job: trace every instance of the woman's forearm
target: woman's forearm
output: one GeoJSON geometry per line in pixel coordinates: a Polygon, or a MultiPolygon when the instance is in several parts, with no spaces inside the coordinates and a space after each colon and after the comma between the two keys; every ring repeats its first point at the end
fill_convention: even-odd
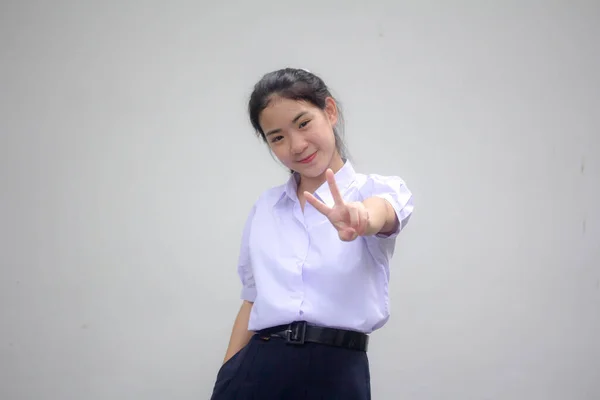
{"type": "Polygon", "coordinates": [[[369,213],[369,224],[365,233],[367,235],[373,235],[381,233],[389,233],[394,232],[397,228],[398,220],[394,209],[388,201],[379,197],[371,197],[364,200],[363,204],[369,213]]]}
{"type": "Polygon", "coordinates": [[[248,330],[248,325],[250,314],[253,304],[252,302],[244,301],[241,306],[236,318],[233,326],[229,343],[225,356],[224,363],[228,360],[245,346],[246,346],[254,333],[248,330]]]}

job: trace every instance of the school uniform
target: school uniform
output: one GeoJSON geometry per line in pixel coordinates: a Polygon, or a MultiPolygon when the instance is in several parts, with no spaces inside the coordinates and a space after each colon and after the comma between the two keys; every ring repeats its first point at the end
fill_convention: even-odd
{"type": "MultiPolygon", "coordinates": [[[[394,176],[368,175],[357,173],[347,160],[334,177],[345,202],[361,201],[376,195],[390,202],[400,222],[398,229],[387,236],[379,235],[360,237],[350,242],[341,241],[330,221],[307,202],[302,212],[297,195],[297,176],[291,175],[286,184],[266,190],[253,205],[244,227],[237,271],[242,283],[241,299],[253,302],[248,329],[256,333],[247,345],[224,364],[218,372],[212,400],[328,399],[359,400],[370,399],[370,375],[367,353],[369,334],[384,325],[389,317],[388,285],[390,276],[389,263],[395,248],[396,237],[408,221],[413,209],[413,196],[402,179],[394,176]]],[[[332,208],[334,201],[326,181],[315,193],[316,198],[332,208]]]]}

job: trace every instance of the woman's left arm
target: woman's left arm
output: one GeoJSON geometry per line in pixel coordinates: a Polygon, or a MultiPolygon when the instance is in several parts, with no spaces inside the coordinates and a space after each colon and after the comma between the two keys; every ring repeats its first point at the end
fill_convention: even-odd
{"type": "Polygon", "coordinates": [[[336,184],[333,171],[329,168],[326,172],[326,177],[334,203],[332,208],[319,200],[312,194],[308,192],[303,193],[306,200],[318,211],[327,217],[337,231],[341,241],[353,241],[359,236],[373,236],[394,238],[401,228],[400,224],[405,225],[413,209],[411,192],[405,187],[399,178],[394,177],[397,188],[388,183],[379,183],[366,199],[362,201],[346,203],[343,198],[336,184]]]}
{"type": "Polygon", "coordinates": [[[396,231],[400,222],[394,209],[390,202],[381,197],[369,197],[362,202],[368,213],[368,224],[364,234],[366,236],[381,234],[386,235],[396,231]]]}

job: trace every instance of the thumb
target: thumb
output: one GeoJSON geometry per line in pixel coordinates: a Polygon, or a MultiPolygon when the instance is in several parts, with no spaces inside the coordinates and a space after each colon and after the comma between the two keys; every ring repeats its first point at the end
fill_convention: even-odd
{"type": "Polygon", "coordinates": [[[347,227],[339,231],[338,230],[338,235],[341,240],[347,242],[355,240],[358,236],[359,236],[357,231],[355,229],[347,227]]]}

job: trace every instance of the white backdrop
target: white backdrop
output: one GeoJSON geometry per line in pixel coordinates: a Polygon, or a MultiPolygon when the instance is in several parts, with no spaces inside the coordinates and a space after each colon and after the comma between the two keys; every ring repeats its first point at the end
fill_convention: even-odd
{"type": "Polygon", "coordinates": [[[372,336],[370,351],[374,399],[593,400],[600,397],[600,3],[594,1],[511,1],[465,2],[379,0],[371,2],[321,1],[288,2],[261,0],[252,2],[132,1],[2,1],[0,5],[0,396],[1,400],[208,399],[240,301],[235,264],[243,220],[259,193],[286,180],[286,174],[251,131],[244,106],[253,84],[265,72],[285,66],[305,67],[322,76],[340,98],[345,113],[347,143],[358,171],[401,175],[416,195],[416,212],[400,240],[392,269],[392,318],[386,327],[372,336]]]}

